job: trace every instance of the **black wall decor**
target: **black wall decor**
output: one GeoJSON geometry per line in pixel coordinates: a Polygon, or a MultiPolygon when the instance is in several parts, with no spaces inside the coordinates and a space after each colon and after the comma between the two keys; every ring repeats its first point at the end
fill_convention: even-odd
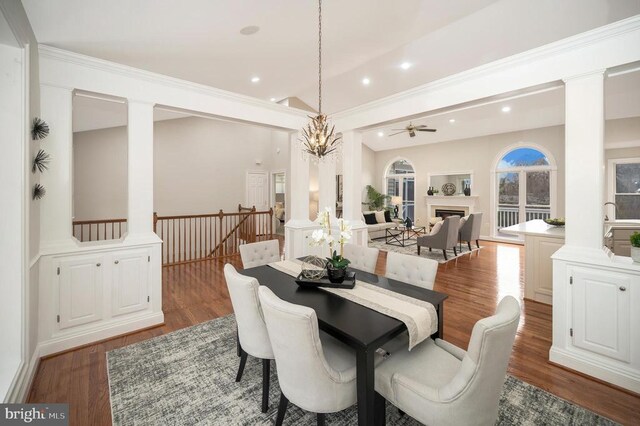
{"type": "Polygon", "coordinates": [[[36,170],[41,173],[48,169],[48,164],[51,158],[49,154],[42,149],[40,149],[36,155],[33,161],[32,169],[32,173],[36,173],[36,170]]]}
{"type": "Polygon", "coordinates": [[[31,134],[33,140],[40,140],[46,138],[49,134],[50,130],[48,124],[43,120],[38,117],[34,117],[32,125],[31,134]]]}
{"type": "Polygon", "coordinates": [[[38,183],[37,182],[34,186],[33,190],[32,197],[34,200],[38,200],[42,198],[46,194],[46,190],[45,187],[38,183]]]}

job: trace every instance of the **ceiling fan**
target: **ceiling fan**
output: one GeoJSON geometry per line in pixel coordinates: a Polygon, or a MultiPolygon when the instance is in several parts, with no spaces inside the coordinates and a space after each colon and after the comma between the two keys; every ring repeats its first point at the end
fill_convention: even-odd
{"type": "Polygon", "coordinates": [[[417,131],[420,132],[435,132],[438,130],[430,128],[429,129],[427,125],[419,125],[415,126],[411,123],[408,123],[410,124],[403,129],[391,129],[398,132],[394,133],[393,133],[388,136],[393,136],[404,132],[408,132],[410,137],[415,137],[417,131]]]}

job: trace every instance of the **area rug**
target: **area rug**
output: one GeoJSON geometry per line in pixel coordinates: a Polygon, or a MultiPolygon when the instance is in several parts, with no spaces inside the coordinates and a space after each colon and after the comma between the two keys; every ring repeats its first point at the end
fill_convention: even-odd
{"type": "MultiPolygon", "coordinates": [[[[420,257],[432,259],[437,261],[440,263],[446,263],[457,258],[477,251],[483,248],[481,245],[479,249],[473,245],[471,252],[466,244],[462,244],[463,247],[457,246],[458,254],[454,255],[453,250],[447,250],[447,260],[445,260],[442,250],[434,249],[430,252],[427,247],[421,247],[420,257]]],[[[404,247],[394,245],[386,244],[384,239],[372,240],[368,243],[369,247],[374,247],[380,250],[412,255],[417,256],[417,247],[415,243],[415,238],[405,240],[411,244],[404,247]]]]}
{"type": "MultiPolygon", "coordinates": [[[[234,382],[239,360],[236,354],[235,325],[234,315],[230,315],[112,351],[107,353],[109,384],[113,425],[269,425],[275,422],[279,392],[276,369],[272,368],[269,409],[264,415],[260,410],[261,390],[261,363],[249,356],[241,383],[234,382]]],[[[615,425],[611,421],[508,375],[505,382],[500,402],[498,425],[615,425]]],[[[290,404],[285,419],[285,425],[315,425],[316,417],[290,404]]],[[[357,410],[353,407],[338,413],[327,415],[327,424],[344,426],[357,424],[357,410]]],[[[419,423],[407,416],[400,417],[397,410],[387,404],[387,425],[418,425],[419,423]]]]}

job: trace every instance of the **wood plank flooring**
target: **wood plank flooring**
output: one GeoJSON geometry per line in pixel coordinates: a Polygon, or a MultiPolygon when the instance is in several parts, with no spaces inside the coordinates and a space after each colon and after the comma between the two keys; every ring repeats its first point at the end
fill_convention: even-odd
{"type": "MultiPolygon", "coordinates": [[[[192,264],[163,268],[163,308],[165,315],[165,325],[109,340],[41,360],[28,398],[28,402],[70,402],[70,425],[110,425],[111,420],[105,352],[231,313],[232,309],[223,276],[223,262],[208,261],[192,264]]],[[[473,325],[479,319],[493,314],[498,301],[507,294],[523,300],[524,250],[521,246],[483,242],[484,249],[440,266],[435,289],[451,296],[445,303],[444,332],[445,339],[463,348],[467,347],[473,325]]],[[[551,306],[524,300],[523,313],[510,362],[509,373],[525,381],[623,424],[640,424],[640,395],[633,395],[584,376],[548,363],[548,352],[551,345],[551,306]]],[[[381,252],[377,267],[377,274],[385,274],[386,253],[381,252]]],[[[237,267],[241,267],[241,260],[237,257],[229,260],[237,267]]]]}

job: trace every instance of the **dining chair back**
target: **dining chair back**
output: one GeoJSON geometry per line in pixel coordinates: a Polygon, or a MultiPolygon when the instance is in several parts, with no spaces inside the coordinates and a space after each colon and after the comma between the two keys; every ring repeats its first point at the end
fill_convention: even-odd
{"type": "Polygon", "coordinates": [[[386,277],[431,290],[433,289],[439,264],[436,260],[398,253],[388,251],[386,263],[386,277]]]}
{"type": "MultiPolygon", "coordinates": [[[[330,342],[320,338],[317,316],[313,309],[284,301],[276,296],[269,288],[262,285],[259,289],[259,296],[275,357],[279,384],[282,392],[281,403],[285,410],[289,400],[302,409],[316,413],[328,413],[340,411],[356,403],[356,382],[355,353],[351,349],[332,338],[330,342]]],[[[279,411],[278,416],[280,423],[284,415],[284,411],[279,411]]]]}
{"type": "Polygon", "coordinates": [[[239,248],[243,266],[246,269],[268,264],[269,263],[280,261],[280,249],[278,239],[240,245],[239,248]]]}
{"type": "Polygon", "coordinates": [[[344,244],[344,252],[343,256],[350,261],[350,267],[374,274],[379,254],[379,249],[371,247],[362,246],[351,244],[344,244]]]}
{"type": "Polygon", "coordinates": [[[237,324],[238,340],[238,353],[241,359],[236,379],[237,382],[241,380],[248,355],[261,359],[263,366],[263,384],[262,411],[266,412],[268,408],[268,397],[270,361],[274,356],[269,337],[260,306],[258,291],[259,283],[255,278],[239,274],[231,264],[227,263],[224,267],[224,273],[237,324]]]}

